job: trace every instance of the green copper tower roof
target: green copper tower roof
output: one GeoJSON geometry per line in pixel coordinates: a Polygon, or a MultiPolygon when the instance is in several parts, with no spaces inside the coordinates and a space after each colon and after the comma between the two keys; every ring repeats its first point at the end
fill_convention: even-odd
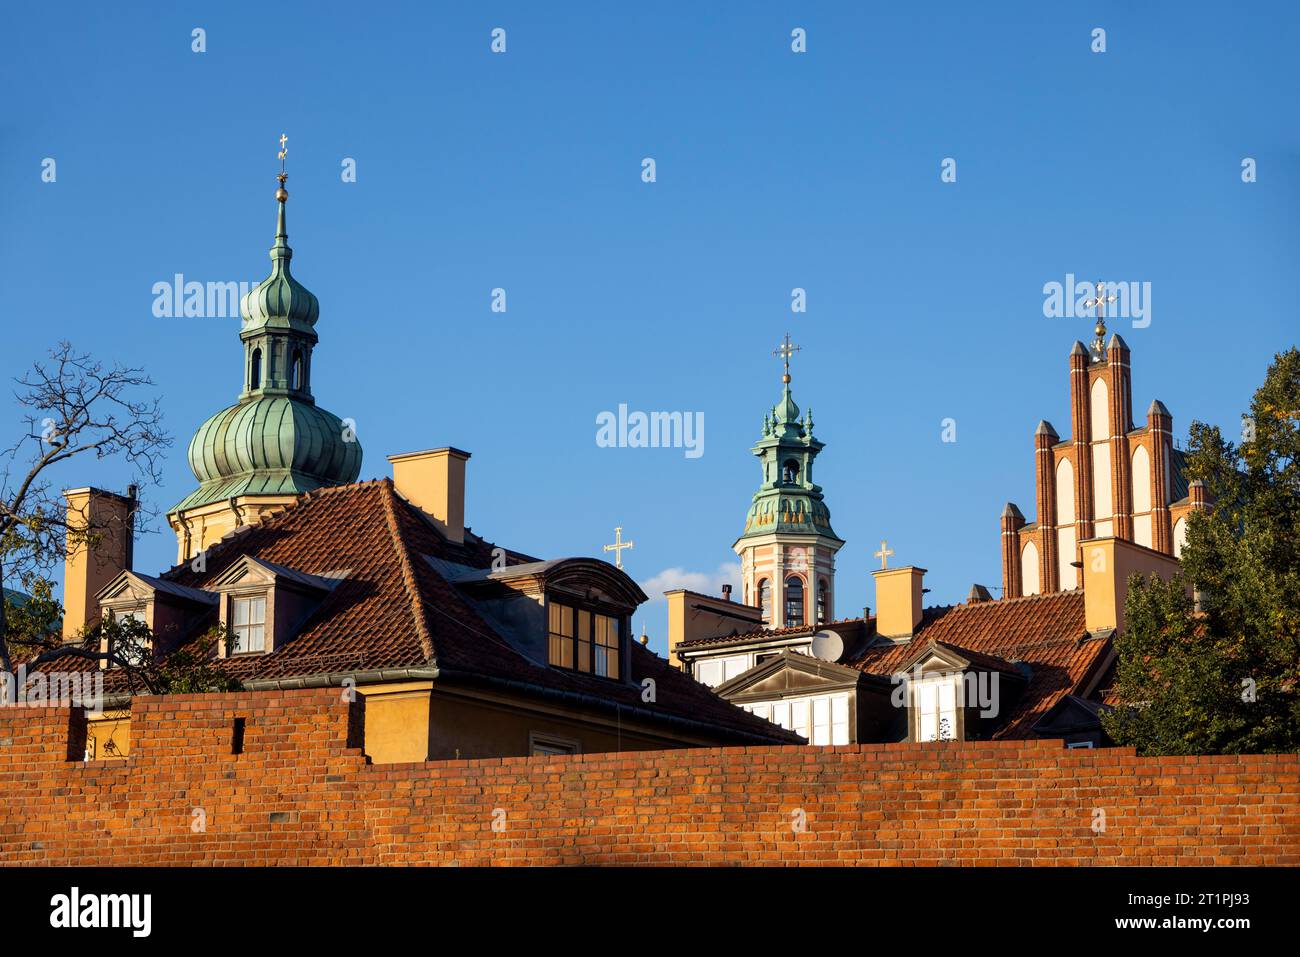
{"type": "Polygon", "coordinates": [[[271,251],[272,273],[241,300],[241,338],[244,348],[244,387],[235,404],[215,414],[200,426],[188,448],[189,465],[201,485],[171,510],[181,511],[243,495],[284,495],[304,493],[321,487],[355,482],[360,470],[362,451],[353,429],[333,414],[318,407],[310,390],[312,352],[318,339],[314,327],[319,315],[318,299],[290,274],[292,251],[287,242],[286,213],[287,195],[283,174],[277,197],[277,231],[271,251]]]}
{"type": "Polygon", "coordinates": [[[753,497],[743,533],[737,541],[778,533],[818,535],[840,542],[831,525],[829,509],[823,500],[822,488],[812,481],[813,462],[825,445],[813,436],[813,422],[811,408],[801,420],[800,410],[791,395],[788,355],[782,396],[769,415],[764,414],[762,435],[751,451],[761,460],[762,484],[753,497]]]}

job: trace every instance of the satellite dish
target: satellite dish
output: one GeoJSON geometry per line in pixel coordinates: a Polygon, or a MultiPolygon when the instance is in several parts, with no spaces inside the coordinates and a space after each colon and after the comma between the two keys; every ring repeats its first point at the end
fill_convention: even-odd
{"type": "Polygon", "coordinates": [[[811,647],[812,656],[818,659],[830,662],[837,662],[844,650],[843,640],[838,633],[828,630],[823,630],[816,633],[812,638],[811,647]]]}

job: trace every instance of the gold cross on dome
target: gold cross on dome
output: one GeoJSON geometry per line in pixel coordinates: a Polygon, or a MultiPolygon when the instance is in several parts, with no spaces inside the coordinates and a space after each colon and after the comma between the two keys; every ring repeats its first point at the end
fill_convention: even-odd
{"type": "Polygon", "coordinates": [[[621,538],[621,527],[616,527],[615,544],[607,544],[602,547],[605,552],[614,552],[616,557],[615,565],[620,571],[623,567],[621,553],[625,549],[630,549],[634,547],[634,542],[623,542],[621,538]]]}
{"type": "Polygon", "coordinates": [[[773,355],[783,360],[784,367],[783,382],[790,383],[789,366],[790,360],[794,353],[801,351],[801,346],[792,343],[789,333],[786,333],[781,344],[777,349],[773,351],[773,355]]]}
{"type": "Polygon", "coordinates": [[[884,570],[887,568],[887,558],[895,553],[887,547],[887,542],[881,539],[880,549],[874,553],[874,557],[881,558],[881,569],[884,570]]]}

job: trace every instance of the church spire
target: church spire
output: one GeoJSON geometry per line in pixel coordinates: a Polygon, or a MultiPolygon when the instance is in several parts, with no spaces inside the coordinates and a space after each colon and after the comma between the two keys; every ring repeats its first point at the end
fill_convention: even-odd
{"type": "Polygon", "coordinates": [[[743,533],[732,547],[742,559],[744,602],[761,607],[764,620],[773,628],[826,621],[833,611],[834,554],[844,544],[833,531],[821,487],[813,482],[812,467],[824,444],[812,435],[812,413],[802,417],[791,391],[790,359],[802,349],[787,334],[773,354],[783,363],[782,398],[763,419],[763,432],[751,452],[760,459],[762,481],[750,504],[743,533]]]}
{"type": "Polygon", "coordinates": [[[215,414],[200,427],[189,445],[189,462],[200,485],[168,515],[181,540],[181,557],[203,547],[203,539],[192,541],[188,511],[238,498],[245,501],[230,528],[244,522],[248,509],[280,506],[315,488],[354,482],[359,474],[362,452],[352,424],[317,406],[312,391],[312,355],[319,338],[314,328],[319,316],[319,300],[290,273],[293,252],[287,241],[286,136],[280,137],[276,232],[270,252],[272,272],[242,299],[243,386],[234,405],[215,414]]]}
{"type": "Polygon", "coordinates": [[[265,394],[287,394],[306,402],[314,401],[310,388],[310,357],[318,338],[314,328],[319,316],[319,300],[293,276],[290,267],[294,252],[288,243],[286,215],[288,194],[285,184],[288,177],[285,167],[287,136],[281,134],[278,157],[282,166],[278,175],[276,232],[269,254],[272,264],[271,274],[245,296],[241,304],[243,319],[241,335],[246,351],[244,398],[265,394]]]}

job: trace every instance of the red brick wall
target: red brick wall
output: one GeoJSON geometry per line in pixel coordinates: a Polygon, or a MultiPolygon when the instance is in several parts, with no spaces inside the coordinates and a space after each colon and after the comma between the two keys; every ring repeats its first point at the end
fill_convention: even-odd
{"type": "Polygon", "coordinates": [[[58,709],[4,709],[0,714],[0,852],[7,863],[92,864],[376,864],[829,863],[884,864],[1300,864],[1300,755],[1143,759],[1126,749],[1068,751],[1057,742],[727,749],[369,766],[359,748],[364,719],[362,705],[342,703],[336,690],[136,699],[133,709],[132,754],[127,761],[72,762],[81,715],[58,709]],[[234,718],[245,718],[244,753],[230,753],[234,718]],[[1105,813],[1105,831],[1092,830],[1097,810],[1105,813]],[[807,827],[799,833],[793,826],[800,812],[807,827]]]}

